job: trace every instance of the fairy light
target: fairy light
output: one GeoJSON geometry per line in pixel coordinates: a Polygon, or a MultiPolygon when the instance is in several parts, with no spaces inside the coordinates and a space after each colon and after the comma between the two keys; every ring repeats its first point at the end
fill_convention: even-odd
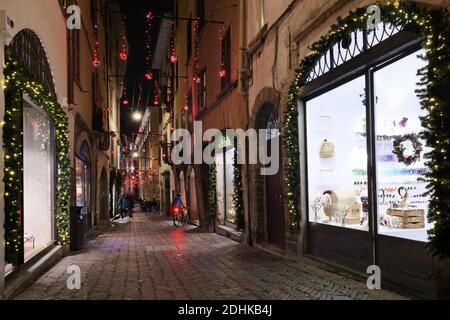
{"type": "Polygon", "coordinates": [[[222,78],[226,77],[227,73],[226,69],[225,68],[225,55],[224,36],[225,28],[222,24],[219,30],[219,36],[221,51],[221,60],[220,58],[221,63],[219,73],[219,77],[222,78]]]}
{"type": "Polygon", "coordinates": [[[170,44],[170,46],[169,59],[171,63],[176,64],[178,60],[175,44],[176,43],[175,32],[175,22],[173,19],[170,21],[171,25],[170,44]]]}
{"type": "Polygon", "coordinates": [[[97,69],[98,68],[101,66],[101,61],[99,57],[99,52],[100,42],[98,38],[99,28],[99,21],[98,14],[96,14],[96,19],[94,26],[94,35],[95,43],[94,48],[93,59],[92,63],[93,67],[97,69]]]}
{"type": "Polygon", "coordinates": [[[126,32],[126,16],[122,15],[121,18],[121,25],[120,44],[120,58],[122,61],[126,61],[128,57],[127,41],[126,32]]]}
{"type": "Polygon", "coordinates": [[[154,81],[154,95],[153,102],[154,106],[159,106],[160,102],[159,97],[159,81],[155,80],[157,81],[154,81]]]}
{"type": "Polygon", "coordinates": [[[194,42],[193,73],[193,78],[194,82],[198,83],[202,82],[199,76],[199,69],[200,71],[199,63],[200,49],[199,47],[200,43],[199,36],[199,32],[200,18],[195,16],[193,25],[194,31],[194,42]]]}
{"type": "Polygon", "coordinates": [[[147,24],[145,32],[146,39],[145,48],[146,52],[145,57],[146,66],[146,70],[144,75],[147,80],[150,81],[153,79],[152,60],[153,59],[152,54],[152,29],[154,17],[152,12],[148,12],[147,17],[146,15],[147,24]]]}
{"type": "Polygon", "coordinates": [[[128,94],[128,84],[126,78],[123,85],[122,98],[122,104],[126,106],[129,105],[128,94]]]}

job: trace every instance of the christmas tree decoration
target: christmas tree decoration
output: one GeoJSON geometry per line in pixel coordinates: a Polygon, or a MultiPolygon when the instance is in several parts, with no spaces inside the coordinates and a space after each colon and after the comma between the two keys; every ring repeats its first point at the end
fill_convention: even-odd
{"type": "Polygon", "coordinates": [[[146,40],[145,41],[145,56],[146,70],[144,74],[145,78],[150,82],[153,78],[152,62],[153,58],[152,53],[152,30],[154,17],[152,12],[148,12],[147,16],[146,17],[147,23],[145,33],[146,40]]]}
{"type": "Polygon", "coordinates": [[[121,25],[120,44],[120,58],[122,61],[126,61],[128,57],[127,41],[126,32],[126,16],[122,15],[121,20],[121,25]]]}
{"type": "MultiPolygon", "coordinates": [[[[426,141],[426,145],[431,151],[426,155],[428,160],[426,165],[430,169],[424,175],[423,179],[427,182],[427,194],[430,198],[428,209],[428,221],[435,226],[429,233],[429,239],[428,248],[432,255],[442,257],[450,257],[450,225],[448,197],[450,185],[450,101],[448,97],[448,93],[450,74],[450,54],[449,45],[450,33],[446,18],[440,9],[428,10],[424,9],[411,2],[397,2],[378,3],[382,12],[383,22],[388,23],[395,27],[400,27],[423,40],[423,46],[426,52],[421,58],[427,62],[427,66],[419,70],[417,74],[421,77],[416,93],[420,99],[423,110],[427,111],[427,115],[421,118],[423,129],[420,138],[426,141]]],[[[290,220],[291,232],[296,233],[300,231],[299,189],[299,151],[298,102],[302,97],[302,90],[307,83],[312,71],[323,56],[332,45],[346,38],[349,33],[356,30],[366,30],[368,17],[367,8],[360,8],[352,12],[345,18],[338,19],[338,24],[332,26],[330,32],[310,47],[310,52],[301,62],[289,91],[289,98],[284,115],[284,137],[283,141],[287,157],[287,161],[285,182],[290,220]]]]}
{"type": "Polygon", "coordinates": [[[199,17],[195,17],[194,20],[193,26],[194,42],[194,47],[193,68],[193,78],[194,82],[199,83],[201,82],[201,79],[199,75],[200,67],[199,68],[200,47],[199,33],[200,19],[199,17]]]}
{"type": "Polygon", "coordinates": [[[222,24],[220,28],[220,33],[219,37],[221,50],[221,55],[220,59],[221,63],[219,72],[219,76],[220,78],[224,78],[227,76],[227,72],[225,66],[225,55],[224,36],[225,28],[222,24]]]}
{"type": "Polygon", "coordinates": [[[7,57],[4,71],[5,79],[5,100],[6,104],[5,121],[3,125],[4,173],[5,220],[4,225],[6,230],[5,237],[5,256],[7,261],[14,263],[18,261],[24,239],[22,230],[23,222],[24,173],[23,136],[22,128],[23,108],[23,94],[29,96],[53,121],[55,129],[56,153],[56,163],[58,171],[56,186],[55,218],[56,218],[57,243],[63,246],[69,245],[70,239],[70,223],[69,213],[71,182],[69,126],[69,120],[63,108],[57,103],[52,95],[45,91],[44,87],[33,79],[17,61],[7,57]]]}
{"type": "Polygon", "coordinates": [[[175,46],[176,41],[175,34],[175,22],[173,19],[170,21],[171,25],[170,43],[169,54],[169,59],[171,63],[176,64],[178,60],[178,59],[175,46]]]}

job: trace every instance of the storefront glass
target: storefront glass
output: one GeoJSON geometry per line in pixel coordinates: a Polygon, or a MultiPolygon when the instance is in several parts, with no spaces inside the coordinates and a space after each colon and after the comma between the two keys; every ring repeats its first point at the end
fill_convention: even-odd
{"type": "Polygon", "coordinates": [[[39,108],[27,102],[27,98],[24,103],[23,118],[23,137],[24,159],[24,215],[23,219],[24,227],[24,260],[25,262],[54,242],[54,170],[55,166],[54,155],[53,125],[47,115],[39,108]]]}
{"type": "Polygon", "coordinates": [[[234,186],[234,162],[235,150],[235,148],[227,149],[225,153],[225,173],[226,195],[226,221],[231,223],[235,223],[236,212],[234,208],[233,200],[234,186]]]}
{"type": "Polygon", "coordinates": [[[362,97],[365,91],[365,80],[363,76],[358,78],[306,102],[307,136],[308,173],[309,220],[316,223],[363,230],[368,230],[367,150],[366,127],[366,110],[362,97]]]}
{"type": "Polygon", "coordinates": [[[77,156],[76,161],[76,205],[83,208],[81,213],[86,217],[88,216],[90,209],[90,169],[88,164],[79,158],[77,156]]]}
{"type": "Polygon", "coordinates": [[[426,242],[428,238],[427,232],[432,226],[426,220],[429,197],[425,195],[426,191],[426,183],[420,181],[420,177],[427,172],[425,154],[429,151],[425,146],[425,141],[421,140],[418,135],[423,129],[420,118],[426,116],[426,112],[421,109],[420,102],[414,92],[419,81],[417,70],[425,66],[425,62],[419,59],[415,53],[374,72],[374,82],[376,98],[375,118],[376,128],[377,185],[378,189],[378,234],[426,242]],[[400,158],[397,152],[401,152],[400,158]]]}

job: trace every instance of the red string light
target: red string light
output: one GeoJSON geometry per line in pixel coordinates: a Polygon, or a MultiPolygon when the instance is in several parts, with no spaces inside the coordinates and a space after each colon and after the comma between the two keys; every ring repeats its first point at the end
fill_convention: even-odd
{"type": "Polygon", "coordinates": [[[174,64],[177,63],[178,59],[175,46],[176,41],[175,36],[175,21],[173,20],[171,20],[171,26],[170,45],[170,52],[169,56],[170,62],[174,64]]]}
{"type": "Polygon", "coordinates": [[[153,102],[154,106],[159,106],[160,102],[159,97],[159,91],[158,93],[159,85],[159,81],[155,80],[157,81],[154,81],[154,98],[153,102]]]}
{"type": "Polygon", "coordinates": [[[93,59],[92,64],[94,68],[99,68],[101,65],[101,61],[99,57],[99,49],[100,43],[98,39],[98,35],[99,23],[98,15],[96,15],[96,20],[94,26],[94,32],[95,44],[94,48],[93,59]]]}
{"type": "Polygon", "coordinates": [[[122,104],[126,106],[129,105],[128,94],[128,87],[127,80],[125,80],[123,85],[122,98],[122,104]]]}
{"type": "Polygon", "coordinates": [[[184,104],[184,111],[187,111],[185,112],[189,111],[190,106],[189,108],[188,97],[189,93],[187,92],[185,92],[184,99],[185,99],[184,104]]]}
{"type": "Polygon", "coordinates": [[[122,61],[126,61],[128,57],[127,43],[126,30],[126,18],[127,17],[123,16],[121,18],[121,26],[120,45],[120,58],[122,61]]]}
{"type": "Polygon", "coordinates": [[[152,42],[152,26],[154,17],[152,12],[149,12],[146,17],[147,21],[147,25],[145,33],[146,33],[146,42],[145,46],[146,54],[145,60],[146,58],[146,64],[147,68],[145,74],[144,73],[145,78],[149,81],[153,79],[152,60],[153,59],[152,54],[151,44],[152,42]]]}
{"type": "Polygon", "coordinates": [[[199,17],[195,17],[194,22],[194,48],[193,74],[193,78],[194,82],[199,83],[200,83],[201,80],[199,76],[199,57],[200,53],[199,42],[200,44],[199,37],[199,31],[200,19],[199,17]]]}
{"type": "Polygon", "coordinates": [[[219,77],[222,78],[226,77],[227,73],[225,66],[225,54],[224,37],[225,27],[222,25],[220,28],[220,33],[219,40],[220,38],[221,56],[221,64],[219,72],[219,77]]]}

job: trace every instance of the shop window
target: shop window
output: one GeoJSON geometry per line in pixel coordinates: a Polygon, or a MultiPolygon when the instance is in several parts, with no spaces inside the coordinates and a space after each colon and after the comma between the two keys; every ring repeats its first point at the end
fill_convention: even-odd
{"type": "Polygon", "coordinates": [[[310,222],[364,230],[368,230],[368,206],[367,173],[366,110],[357,93],[364,93],[365,87],[365,77],[360,77],[313,99],[306,103],[308,165],[309,218],[310,222]]]}
{"type": "Polygon", "coordinates": [[[236,212],[234,208],[233,200],[234,186],[233,179],[234,181],[234,171],[235,149],[229,139],[223,139],[223,142],[219,150],[216,155],[216,162],[217,198],[218,218],[220,223],[224,225],[231,224],[232,227],[235,222],[236,212]]]}
{"type": "Polygon", "coordinates": [[[426,111],[422,110],[419,99],[414,93],[420,78],[416,75],[417,70],[425,66],[425,62],[419,59],[416,52],[374,72],[374,88],[376,96],[375,117],[376,145],[377,180],[378,202],[378,233],[384,235],[412,240],[428,242],[428,232],[432,227],[427,220],[427,209],[430,198],[425,195],[427,191],[425,182],[419,180],[428,170],[425,165],[426,159],[425,154],[430,151],[425,146],[425,142],[418,137],[423,128],[421,124],[420,117],[426,116],[426,111]]]}
{"type": "Polygon", "coordinates": [[[54,130],[53,125],[48,116],[40,109],[26,99],[25,99],[23,115],[24,183],[24,256],[25,262],[46,248],[54,242],[54,214],[53,210],[54,206],[55,168],[55,159],[54,130]]]}
{"type": "Polygon", "coordinates": [[[78,155],[75,160],[76,170],[76,205],[79,207],[83,207],[81,211],[84,217],[86,231],[90,228],[91,217],[90,198],[91,191],[90,178],[91,171],[90,166],[90,149],[86,142],[83,142],[78,155]]]}
{"type": "Polygon", "coordinates": [[[225,153],[225,211],[225,217],[226,221],[233,224],[235,223],[236,213],[233,202],[234,184],[233,179],[234,181],[234,170],[235,152],[235,148],[228,148],[225,153]]]}
{"type": "Polygon", "coordinates": [[[216,155],[216,183],[217,205],[217,216],[222,225],[225,220],[225,181],[224,179],[225,171],[224,154],[222,149],[216,155]]]}
{"type": "Polygon", "coordinates": [[[424,242],[428,241],[428,232],[433,226],[427,222],[427,210],[430,199],[427,195],[427,185],[421,179],[428,170],[426,166],[426,155],[429,151],[419,134],[423,131],[420,118],[426,116],[426,111],[422,110],[419,99],[415,93],[419,79],[417,71],[425,66],[425,62],[418,57],[422,52],[406,53],[368,69],[365,75],[348,82],[306,102],[306,132],[309,215],[310,222],[369,231],[369,218],[375,215],[378,234],[393,237],[424,242]],[[367,152],[370,140],[374,145],[370,157],[376,164],[376,176],[369,176],[368,167],[369,156],[367,152]],[[376,196],[377,204],[373,209],[369,204],[370,195],[376,196]],[[375,117],[368,117],[366,110],[373,107],[375,117]],[[376,191],[369,188],[375,177],[376,191]],[[368,134],[367,127],[373,128],[368,134]]]}

